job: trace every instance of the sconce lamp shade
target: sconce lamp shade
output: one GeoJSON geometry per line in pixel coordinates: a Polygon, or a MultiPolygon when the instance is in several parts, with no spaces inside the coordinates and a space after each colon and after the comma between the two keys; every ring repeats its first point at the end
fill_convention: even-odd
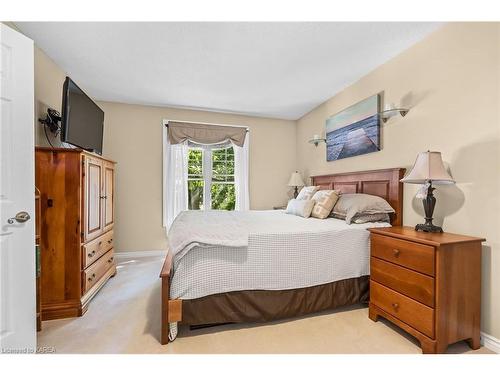
{"type": "Polygon", "coordinates": [[[404,183],[423,184],[429,181],[436,185],[443,184],[451,184],[456,183],[446,170],[442,160],[441,153],[439,152],[434,152],[428,151],[419,153],[412,170],[400,181],[404,183]]]}
{"type": "Polygon", "coordinates": [[[301,186],[305,186],[305,185],[299,172],[297,171],[295,172],[293,172],[288,183],[288,186],[293,187],[301,186]]]}

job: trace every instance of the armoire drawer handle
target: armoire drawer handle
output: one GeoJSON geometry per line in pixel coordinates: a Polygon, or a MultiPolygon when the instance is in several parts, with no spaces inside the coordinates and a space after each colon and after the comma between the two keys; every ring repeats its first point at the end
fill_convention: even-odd
{"type": "Polygon", "coordinates": [[[94,272],[88,279],[89,282],[93,281],[94,278],[95,280],[95,276],[96,276],[94,272]]]}
{"type": "Polygon", "coordinates": [[[114,257],[110,257],[112,258],[108,259],[108,263],[112,263],[114,259],[114,257]]]}
{"type": "Polygon", "coordinates": [[[109,245],[110,244],[113,242],[113,239],[111,239],[107,241],[109,245]]]}
{"type": "Polygon", "coordinates": [[[99,241],[98,244],[100,247],[102,245],[102,241],[99,241]]]}
{"type": "Polygon", "coordinates": [[[95,251],[94,249],[92,252],[88,254],[89,259],[90,258],[94,256],[96,252],[95,251]]]}
{"type": "Polygon", "coordinates": [[[394,257],[398,258],[400,254],[400,250],[396,249],[393,249],[393,253],[394,257]]]}

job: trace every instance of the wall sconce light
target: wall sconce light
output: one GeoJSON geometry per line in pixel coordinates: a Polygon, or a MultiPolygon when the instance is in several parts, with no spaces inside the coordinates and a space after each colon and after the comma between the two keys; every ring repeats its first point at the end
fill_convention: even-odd
{"type": "Polygon", "coordinates": [[[319,143],[325,142],[326,144],[326,138],[320,138],[320,136],[316,134],[312,137],[314,138],[308,141],[308,142],[315,145],[316,147],[320,144],[319,143]]]}
{"type": "Polygon", "coordinates": [[[398,114],[402,116],[403,118],[409,111],[409,109],[405,108],[398,108],[392,103],[389,104],[385,106],[383,111],[379,112],[380,117],[385,124],[390,118],[398,115],[398,114]]]}

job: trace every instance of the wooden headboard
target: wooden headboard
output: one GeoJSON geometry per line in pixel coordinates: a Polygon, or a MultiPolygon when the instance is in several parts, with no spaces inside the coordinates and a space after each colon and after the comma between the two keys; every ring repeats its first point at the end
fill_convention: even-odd
{"type": "Polygon", "coordinates": [[[312,176],[312,185],[319,186],[321,190],[330,189],[334,189],[339,190],[344,193],[364,193],[379,196],[383,198],[394,208],[395,212],[391,217],[391,224],[395,226],[400,226],[403,222],[403,187],[400,180],[404,175],[405,171],[404,167],[379,170],[354,172],[335,174],[312,176]]]}

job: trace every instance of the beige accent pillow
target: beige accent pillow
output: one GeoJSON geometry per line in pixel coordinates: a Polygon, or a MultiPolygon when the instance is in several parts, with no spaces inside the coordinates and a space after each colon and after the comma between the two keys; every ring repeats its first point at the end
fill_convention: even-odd
{"type": "Polygon", "coordinates": [[[285,213],[300,216],[306,218],[310,217],[311,213],[312,210],[315,204],[316,203],[312,200],[303,200],[291,199],[288,203],[285,213]]]}
{"type": "Polygon", "coordinates": [[[385,199],[377,196],[366,194],[342,194],[339,199],[333,210],[334,216],[340,217],[345,215],[345,219],[348,224],[351,224],[352,220],[356,215],[365,214],[390,213],[394,213],[394,210],[385,199]]]}
{"type": "Polygon", "coordinates": [[[313,217],[321,219],[324,219],[328,217],[339,198],[341,192],[334,190],[320,190],[315,193],[312,199],[315,203],[311,215],[313,217]]]}
{"type": "Polygon", "coordinates": [[[319,190],[319,186],[304,186],[300,191],[298,195],[295,199],[298,200],[311,200],[314,194],[319,190]]]}

